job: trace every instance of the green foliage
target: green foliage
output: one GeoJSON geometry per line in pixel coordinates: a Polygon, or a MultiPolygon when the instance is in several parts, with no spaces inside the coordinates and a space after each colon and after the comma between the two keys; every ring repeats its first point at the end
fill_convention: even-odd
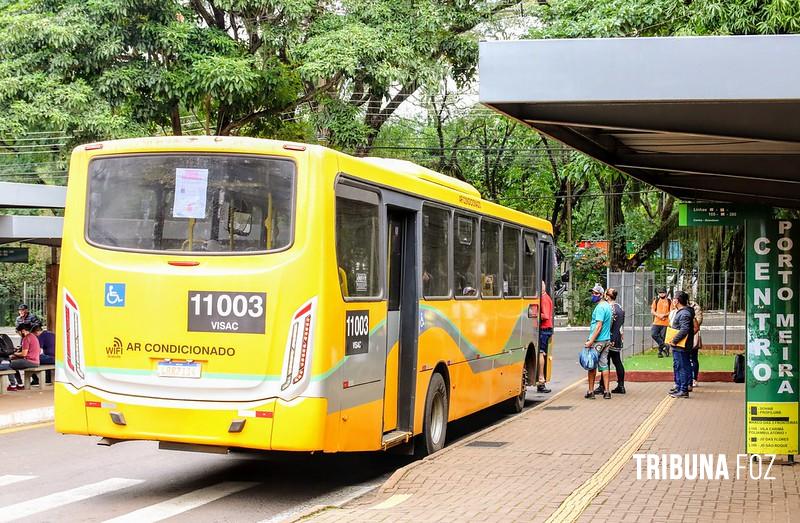
{"type": "Polygon", "coordinates": [[[336,146],[347,147],[368,143],[400,102],[433,76],[444,63],[451,67],[457,80],[465,81],[473,77],[477,63],[477,37],[469,32],[511,2],[484,0],[469,2],[353,0],[332,3],[325,0],[190,0],[17,0],[0,4],[0,108],[7,117],[0,124],[0,136],[13,136],[43,130],[75,134],[75,142],[160,132],[183,133],[180,116],[195,115],[208,133],[314,137],[308,133],[314,126],[336,146]],[[311,128],[294,125],[297,115],[311,121],[311,128]]]}

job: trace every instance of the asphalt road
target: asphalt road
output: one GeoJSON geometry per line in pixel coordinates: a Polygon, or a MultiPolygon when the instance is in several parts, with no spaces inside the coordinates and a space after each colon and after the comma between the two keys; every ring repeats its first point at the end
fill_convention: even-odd
{"type": "MultiPolygon", "coordinates": [[[[333,502],[366,490],[381,483],[395,470],[411,461],[410,457],[379,453],[336,455],[269,455],[243,454],[218,455],[158,450],[154,442],[127,442],[108,447],[97,446],[95,438],[58,435],[48,426],[1,433],[6,467],[0,477],[0,521],[96,521],[135,522],[168,520],[174,522],[246,522],[277,521],[315,505],[333,502]]],[[[552,386],[554,394],[585,374],[576,362],[577,349],[586,332],[557,333],[552,386]]],[[[494,408],[449,425],[448,437],[450,443],[507,418],[494,408]]],[[[538,394],[529,391],[526,408],[531,408],[553,394],[538,394]]]]}

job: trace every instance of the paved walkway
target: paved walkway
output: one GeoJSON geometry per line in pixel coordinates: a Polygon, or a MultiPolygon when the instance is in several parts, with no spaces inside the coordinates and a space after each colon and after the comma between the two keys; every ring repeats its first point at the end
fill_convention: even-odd
{"type": "Polygon", "coordinates": [[[701,384],[689,400],[675,400],[665,396],[665,383],[638,383],[629,385],[629,393],[609,400],[583,400],[584,385],[568,390],[543,407],[532,409],[498,427],[492,428],[401,470],[379,489],[340,508],[329,508],[307,518],[315,522],[362,521],[483,521],[621,522],[789,521],[789,514],[800,515],[800,465],[793,467],[775,465],[772,470],[775,481],[736,479],[736,454],[742,452],[744,438],[743,385],[715,383],[701,384]],[[634,453],[677,453],[724,454],[731,478],[727,480],[637,480],[634,453]]]}

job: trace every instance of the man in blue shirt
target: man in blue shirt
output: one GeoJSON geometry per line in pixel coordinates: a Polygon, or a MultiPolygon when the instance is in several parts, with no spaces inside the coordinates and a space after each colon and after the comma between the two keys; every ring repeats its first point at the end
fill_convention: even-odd
{"type": "Polygon", "coordinates": [[[591,295],[592,302],[597,304],[593,310],[590,327],[590,333],[585,344],[586,348],[594,348],[599,354],[598,369],[588,370],[588,391],[584,397],[588,399],[594,399],[594,392],[597,370],[601,371],[601,377],[604,387],[604,399],[611,399],[609,383],[609,363],[608,356],[611,334],[612,312],[610,305],[604,299],[604,288],[598,283],[592,288],[591,295]]]}

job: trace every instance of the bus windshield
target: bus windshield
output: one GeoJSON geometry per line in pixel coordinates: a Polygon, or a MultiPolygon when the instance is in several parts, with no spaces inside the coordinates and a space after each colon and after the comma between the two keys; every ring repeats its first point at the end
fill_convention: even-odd
{"type": "Polygon", "coordinates": [[[123,250],[207,253],[254,253],[285,249],[292,242],[295,163],[287,159],[238,155],[148,154],[100,158],[91,161],[89,168],[87,212],[87,240],[96,246],[123,250]]]}

